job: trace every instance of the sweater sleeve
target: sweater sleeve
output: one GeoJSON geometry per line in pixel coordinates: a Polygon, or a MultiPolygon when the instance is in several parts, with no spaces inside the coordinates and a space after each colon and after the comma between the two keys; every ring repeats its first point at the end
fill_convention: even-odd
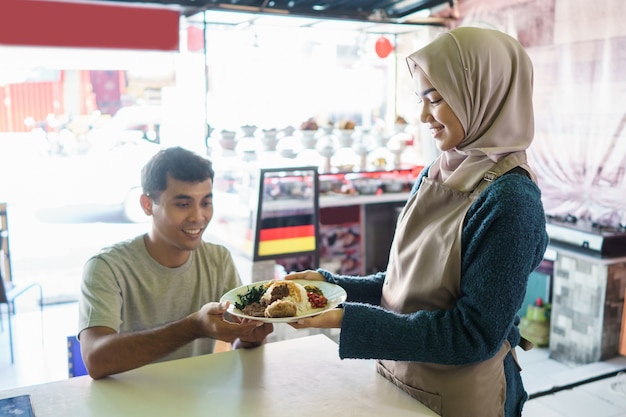
{"type": "Polygon", "coordinates": [[[380,305],[382,294],[382,289],[386,274],[385,272],[380,272],[367,276],[362,277],[358,276],[339,275],[335,275],[323,269],[318,269],[328,282],[341,286],[347,292],[347,302],[355,302],[376,305],[380,305]]]}
{"type": "Polygon", "coordinates": [[[465,217],[462,234],[461,296],[454,307],[448,310],[420,311],[409,314],[397,314],[372,305],[349,302],[345,304],[340,340],[339,353],[342,358],[382,359],[425,362],[455,365],[471,364],[487,359],[497,352],[505,339],[515,340],[517,315],[525,294],[528,276],[541,263],[548,241],[539,188],[525,177],[511,173],[500,178],[488,187],[471,206],[465,217]]]}

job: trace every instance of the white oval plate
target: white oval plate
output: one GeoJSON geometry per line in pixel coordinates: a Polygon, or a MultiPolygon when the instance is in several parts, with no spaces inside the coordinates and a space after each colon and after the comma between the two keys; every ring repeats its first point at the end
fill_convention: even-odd
{"type": "Polygon", "coordinates": [[[291,317],[271,318],[250,316],[245,314],[234,306],[235,302],[240,302],[238,295],[247,293],[251,287],[259,286],[273,281],[261,281],[246,285],[233,289],[226,293],[220,298],[220,302],[227,301],[231,302],[227,311],[234,316],[247,319],[262,321],[268,323],[285,323],[294,322],[302,318],[315,316],[322,312],[336,307],[346,300],[347,295],[344,289],[338,285],[322,281],[300,280],[293,280],[303,286],[310,285],[317,286],[328,300],[328,304],[323,308],[313,309],[305,313],[291,317]]]}

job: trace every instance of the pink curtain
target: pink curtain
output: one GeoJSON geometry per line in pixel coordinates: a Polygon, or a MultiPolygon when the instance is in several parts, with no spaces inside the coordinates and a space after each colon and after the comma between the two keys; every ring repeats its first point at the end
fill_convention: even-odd
{"type": "Polygon", "coordinates": [[[625,39],[607,38],[532,50],[536,61],[536,92],[535,96],[536,136],[534,144],[529,153],[532,164],[538,175],[546,213],[559,216],[570,214],[580,219],[612,226],[626,225],[626,98],[619,87],[624,81],[624,61],[619,58],[625,39]],[[541,65],[550,62],[552,67],[541,65]]]}
{"type": "Polygon", "coordinates": [[[534,98],[536,125],[535,141],[529,152],[529,159],[538,176],[546,212],[556,216],[572,215],[580,219],[612,226],[626,225],[626,32],[623,17],[626,12],[626,1],[592,2],[585,0],[457,0],[462,20],[456,24],[489,27],[501,30],[519,39],[530,55],[535,69],[534,98]]]}

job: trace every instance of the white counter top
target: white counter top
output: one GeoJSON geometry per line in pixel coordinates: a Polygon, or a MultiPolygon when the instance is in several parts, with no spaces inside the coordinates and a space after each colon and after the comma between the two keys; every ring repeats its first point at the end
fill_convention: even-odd
{"type": "Polygon", "coordinates": [[[45,384],[0,391],[0,399],[25,394],[31,395],[34,410],[36,417],[161,417],[204,417],[208,416],[233,417],[304,417],[387,416],[436,417],[436,414],[376,373],[373,361],[339,360],[337,344],[323,334],[267,344],[257,349],[232,351],[155,364],[97,381],[85,376],[45,384]]]}
{"type": "Polygon", "coordinates": [[[378,195],[373,194],[371,195],[321,195],[319,199],[319,208],[344,206],[361,205],[388,203],[401,202],[403,203],[407,201],[410,195],[410,192],[401,192],[399,193],[385,193],[378,195]]]}
{"type": "Polygon", "coordinates": [[[626,257],[623,256],[619,257],[601,257],[600,255],[585,251],[574,249],[558,243],[559,242],[550,242],[546,251],[545,259],[555,260],[559,254],[575,258],[602,265],[611,265],[626,263],[626,257]]]}

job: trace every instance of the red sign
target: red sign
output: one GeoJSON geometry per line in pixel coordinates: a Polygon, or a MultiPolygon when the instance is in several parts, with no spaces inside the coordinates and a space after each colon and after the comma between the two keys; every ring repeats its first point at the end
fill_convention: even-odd
{"type": "Polygon", "coordinates": [[[179,50],[179,13],[173,9],[119,5],[92,4],[51,0],[1,0],[0,5],[0,44],[6,45],[127,49],[175,51],[179,50]]]}

